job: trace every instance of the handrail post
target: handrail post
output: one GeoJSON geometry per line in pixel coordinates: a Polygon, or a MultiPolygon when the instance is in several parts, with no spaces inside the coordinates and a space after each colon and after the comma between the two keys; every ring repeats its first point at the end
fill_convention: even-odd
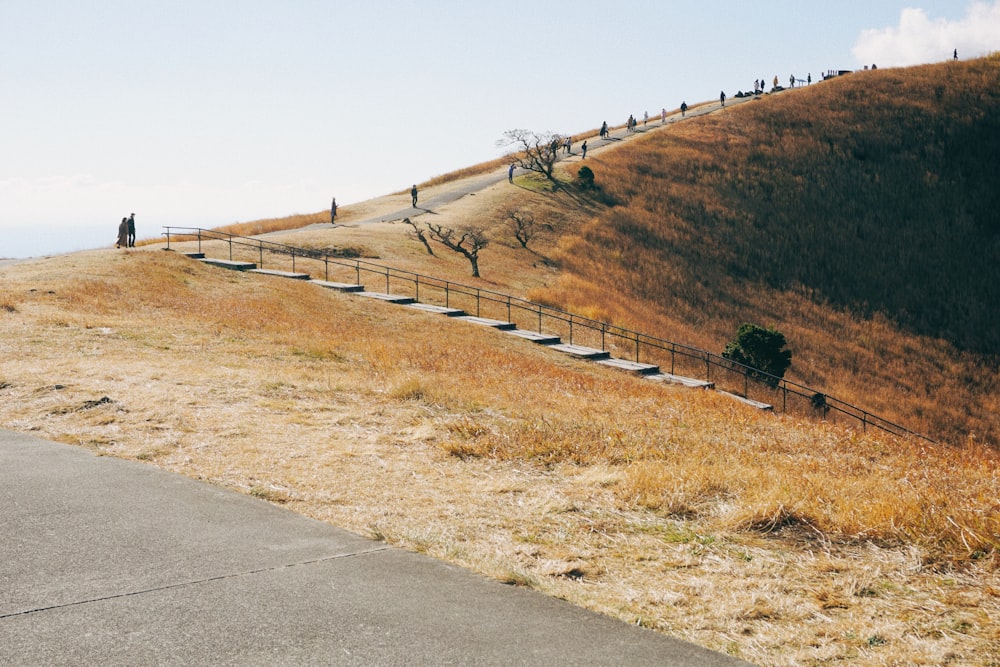
{"type": "MultiPolygon", "coordinates": [[[[684,357],[685,369],[701,355],[706,365],[705,378],[710,383],[713,364],[719,366],[721,380],[731,384],[732,379],[721,371],[735,371],[741,368],[744,374],[744,395],[749,398],[749,375],[763,372],[712,353],[582,316],[578,320],[573,313],[487,289],[456,283],[455,288],[462,304],[469,295],[475,299],[475,315],[482,318],[484,297],[488,303],[506,304],[507,321],[512,320],[514,305],[530,314],[530,308],[536,308],[538,333],[543,334],[546,311],[552,313],[553,329],[558,332],[565,322],[568,328],[568,344],[574,345],[575,325],[580,324],[590,333],[600,328],[600,345],[605,352],[608,347],[608,335],[622,338],[622,344],[632,335],[634,343],[636,363],[641,363],[644,342],[654,348],[647,360],[659,362],[663,351],[669,349],[671,374],[688,372],[676,367],[678,352],[684,357]]],[[[323,259],[325,280],[330,281],[329,265],[348,267],[347,257],[342,261],[325,253],[321,255],[313,251],[224,232],[198,228],[165,226],[168,250],[181,241],[174,241],[173,236],[196,237],[198,254],[205,251],[203,242],[224,240],[228,243],[230,262],[235,256],[234,244],[249,248],[257,242],[260,265],[263,269],[263,253],[266,248],[270,254],[290,254],[292,270],[297,270],[296,257],[301,251],[303,258],[323,259]]],[[[858,407],[821,394],[815,395],[823,397],[822,416],[825,420],[831,412],[859,420],[866,434],[869,423],[877,429],[897,435],[908,434],[933,442],[934,440],[858,407]]],[[[407,271],[399,271],[397,276],[404,280],[409,274],[414,284],[415,299],[420,299],[420,278],[425,277],[425,288],[431,288],[430,300],[434,301],[433,289],[444,287],[446,306],[450,308],[452,283],[407,271]]],[[[808,397],[814,390],[783,378],[774,378],[780,381],[773,386],[781,391],[782,411],[787,412],[789,395],[808,397]]],[[[364,261],[366,274],[385,270],[385,288],[387,295],[391,289],[392,268],[364,261]]],[[[356,281],[361,284],[361,259],[355,260],[356,281]]]]}

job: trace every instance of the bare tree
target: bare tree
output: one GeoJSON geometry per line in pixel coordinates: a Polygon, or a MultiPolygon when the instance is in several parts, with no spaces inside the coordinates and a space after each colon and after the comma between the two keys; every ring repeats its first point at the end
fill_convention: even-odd
{"type": "Polygon", "coordinates": [[[410,235],[420,241],[431,256],[435,256],[433,250],[426,237],[426,230],[422,229],[417,223],[411,221],[409,217],[404,217],[402,222],[412,227],[413,230],[410,235]]]}
{"type": "Polygon", "coordinates": [[[532,212],[515,208],[509,209],[505,212],[505,221],[515,237],[523,248],[527,249],[528,244],[538,231],[538,226],[532,212]]]}
{"type": "Polygon", "coordinates": [[[484,230],[480,228],[472,228],[461,231],[427,222],[426,225],[431,237],[438,242],[450,249],[464,256],[470,262],[473,277],[480,277],[478,265],[478,254],[480,250],[488,246],[489,242],[484,230]]]}
{"type": "Polygon", "coordinates": [[[555,183],[552,173],[558,157],[558,149],[561,143],[559,135],[550,132],[538,133],[523,129],[515,129],[504,132],[503,138],[497,141],[498,146],[506,148],[514,148],[512,159],[516,165],[526,170],[540,174],[555,183]]]}

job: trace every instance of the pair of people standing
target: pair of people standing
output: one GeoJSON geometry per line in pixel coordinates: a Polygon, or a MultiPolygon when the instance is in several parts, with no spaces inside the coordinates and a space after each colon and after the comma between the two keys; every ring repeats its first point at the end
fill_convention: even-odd
{"type": "Polygon", "coordinates": [[[122,219],[118,229],[118,234],[116,242],[116,247],[135,247],[135,236],[136,238],[135,227],[134,212],[128,217],[122,219]]]}

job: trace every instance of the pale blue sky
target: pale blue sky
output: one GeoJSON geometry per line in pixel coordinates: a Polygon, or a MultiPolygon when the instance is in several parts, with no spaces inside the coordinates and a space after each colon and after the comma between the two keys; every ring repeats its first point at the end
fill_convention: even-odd
{"type": "Polygon", "coordinates": [[[0,0],[0,257],[23,257],[111,245],[119,219],[134,210],[140,238],[158,236],[163,225],[204,226],[323,210],[335,194],[341,206],[402,189],[439,174],[500,156],[495,141],[510,128],[574,133],[642,114],[752,88],[754,79],[814,75],[833,68],[853,69],[875,62],[881,67],[945,60],[956,47],[963,58],[1000,50],[1000,2],[847,0],[836,3],[777,0],[768,2],[641,0],[624,3],[554,0],[513,0],[508,2],[283,0],[0,0]]]}

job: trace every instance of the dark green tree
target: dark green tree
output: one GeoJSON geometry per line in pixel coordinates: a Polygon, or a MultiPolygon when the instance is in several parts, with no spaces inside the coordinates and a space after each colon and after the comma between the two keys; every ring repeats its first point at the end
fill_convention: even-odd
{"type": "Polygon", "coordinates": [[[587,166],[582,166],[577,173],[577,178],[580,189],[593,189],[595,186],[595,177],[593,171],[587,166]]]}
{"type": "Polygon", "coordinates": [[[754,369],[748,372],[749,377],[773,387],[777,387],[785,372],[791,365],[792,354],[790,350],[784,349],[786,344],[785,336],[774,328],[766,328],[750,323],[744,323],[739,326],[736,338],[727,345],[721,356],[754,369]]]}

